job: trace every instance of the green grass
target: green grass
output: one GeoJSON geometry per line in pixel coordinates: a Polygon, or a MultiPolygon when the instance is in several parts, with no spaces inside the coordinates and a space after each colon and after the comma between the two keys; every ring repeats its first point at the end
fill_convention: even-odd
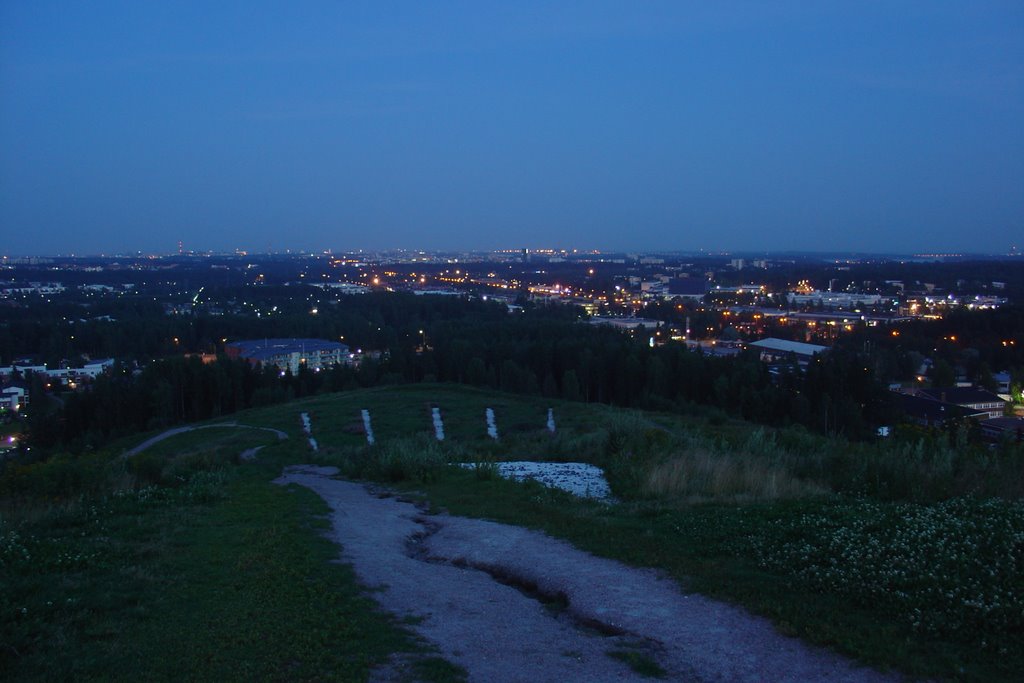
{"type": "Polygon", "coordinates": [[[414,660],[411,669],[416,682],[429,683],[464,683],[467,679],[467,674],[463,669],[438,656],[423,656],[414,660]]]}
{"type": "Polygon", "coordinates": [[[243,423],[275,427],[298,434],[300,412],[308,412],[311,416],[314,437],[333,447],[340,448],[365,445],[360,410],[370,410],[375,437],[380,441],[401,437],[420,436],[433,439],[433,431],[430,418],[431,406],[441,407],[447,442],[504,452],[503,441],[495,443],[487,436],[484,412],[487,407],[494,409],[500,433],[507,431],[520,437],[529,433],[541,440],[548,437],[545,427],[548,407],[555,406],[559,431],[585,430],[598,423],[602,412],[612,413],[611,409],[553,400],[543,401],[453,385],[412,385],[397,387],[386,387],[319,397],[266,409],[249,411],[238,418],[243,423]]]}
{"type": "Polygon", "coordinates": [[[279,439],[273,433],[264,430],[241,427],[214,427],[194,430],[177,434],[154,444],[142,452],[162,459],[175,458],[200,453],[205,453],[218,451],[240,453],[249,448],[276,443],[279,439]]]}
{"type": "MultiPolygon", "coordinates": [[[[283,488],[270,483],[284,461],[294,459],[294,447],[285,444],[267,447],[265,463],[233,466],[227,458],[216,467],[192,473],[189,481],[176,487],[152,486],[67,502],[18,518],[9,511],[0,527],[0,568],[5,578],[0,590],[0,678],[7,680],[365,680],[371,668],[386,661],[395,652],[408,653],[415,674],[425,680],[458,680],[459,670],[436,657],[365,595],[349,567],[333,562],[339,549],[324,537],[326,505],[314,493],[299,487],[283,488]]],[[[190,448],[206,451],[196,438],[187,439],[190,448]]]]}
{"type": "Polygon", "coordinates": [[[635,672],[640,675],[648,678],[663,679],[667,677],[667,672],[651,657],[641,652],[634,650],[615,650],[607,652],[608,656],[624,662],[635,672]]]}
{"type": "Polygon", "coordinates": [[[368,449],[355,434],[333,435],[321,430],[322,462],[338,465],[350,473],[395,483],[451,512],[540,529],[596,554],[667,571],[685,587],[742,605],[773,620],[782,631],[837,649],[868,664],[921,676],[974,680],[1012,680],[1024,666],[1024,586],[1020,569],[1024,564],[1024,509],[1020,502],[962,497],[923,503],[873,500],[830,491],[845,480],[881,482],[873,490],[883,492],[904,486],[904,476],[947,466],[946,456],[910,455],[912,462],[904,468],[898,461],[903,451],[877,452],[874,461],[859,464],[855,457],[868,457],[875,452],[802,433],[773,432],[734,421],[715,424],[696,418],[618,411],[606,407],[533,400],[443,386],[421,386],[353,394],[320,401],[313,425],[337,423],[339,415],[358,415],[358,405],[372,407],[379,445],[368,449]],[[489,461],[505,459],[545,459],[589,461],[604,467],[622,504],[611,506],[578,500],[535,484],[516,484],[445,466],[444,461],[489,461]],[[649,481],[662,468],[694,454],[711,465],[696,465],[684,485],[653,490],[649,481]],[[448,439],[440,446],[430,436],[428,407],[433,401],[443,407],[448,439]],[[484,434],[483,408],[496,405],[501,442],[494,444],[484,434]],[[560,433],[555,438],[532,426],[543,423],[547,405],[554,405],[560,433]],[[501,414],[537,416],[536,423],[520,418],[521,431],[506,427],[501,414]],[[764,486],[773,472],[787,485],[764,486]],[[824,472],[836,462],[844,468],[840,473],[824,472]],[[390,440],[377,425],[389,424],[390,440]]]}
{"type": "MultiPolygon", "coordinates": [[[[703,415],[669,415],[522,397],[448,385],[415,385],[334,394],[237,414],[238,423],[284,429],[292,438],[279,444],[270,432],[209,429],[180,435],[155,446],[145,470],[102,453],[10,468],[0,478],[0,570],[14,579],[0,587],[0,611],[11,616],[0,633],[0,678],[140,677],[360,679],[391,652],[411,652],[410,675],[427,680],[457,680],[462,673],[422,650],[399,625],[375,611],[346,568],[329,562],[338,551],[321,536],[325,507],[304,490],[287,491],[268,483],[287,462],[336,465],[350,475],[384,480],[452,512],[540,529],[596,554],[665,571],[687,588],[739,604],[771,619],[784,632],[835,648],[868,664],[920,676],[960,680],[1013,680],[1024,667],[1024,507],[1012,495],[1020,483],[1018,455],[956,454],[937,441],[902,441],[885,450],[826,439],[797,430],[771,430],[703,415]],[[534,483],[517,484],[497,479],[488,467],[476,472],[449,467],[447,462],[493,462],[505,459],[578,460],[605,468],[620,505],[582,501],[534,483]],[[309,452],[300,428],[299,413],[309,411],[321,452],[309,452]],[[447,439],[442,445],[432,440],[430,406],[441,406],[447,439]],[[160,484],[122,498],[103,497],[102,491],[151,481],[160,484]],[[369,408],[378,445],[367,447],[358,412],[369,408]],[[235,465],[239,451],[265,443],[256,464],[235,465]],[[486,407],[496,410],[500,441],[486,437],[486,407]],[[548,406],[555,408],[557,435],[544,430],[548,406]]],[[[149,436],[140,435],[111,447],[115,454],[149,436]]]]}
{"type": "Polygon", "coordinates": [[[126,459],[126,468],[138,481],[148,484],[177,486],[188,479],[192,473],[209,469],[223,463],[237,464],[242,453],[248,450],[277,443],[278,439],[272,432],[236,427],[218,427],[199,429],[175,435],[154,444],[145,450],[126,459]]]}

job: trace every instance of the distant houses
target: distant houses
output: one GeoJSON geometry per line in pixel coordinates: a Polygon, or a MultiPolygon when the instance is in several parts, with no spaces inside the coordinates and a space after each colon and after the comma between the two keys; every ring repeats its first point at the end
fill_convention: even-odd
{"type": "Polygon", "coordinates": [[[1004,417],[1006,402],[998,395],[978,387],[961,387],[957,386],[920,389],[906,393],[897,393],[898,403],[908,421],[924,427],[941,428],[954,421],[971,420],[979,425],[982,438],[991,442],[1000,441],[1008,432],[1014,440],[1019,440],[1024,431],[1024,419],[1017,417],[1004,417]]]}
{"type": "Polygon", "coordinates": [[[0,409],[9,410],[13,412],[18,412],[26,406],[27,402],[27,391],[25,387],[14,384],[0,388],[0,409]]]}
{"type": "Polygon", "coordinates": [[[87,362],[78,368],[61,367],[57,368],[48,368],[44,365],[30,364],[25,362],[15,363],[10,366],[0,367],[0,411],[9,411],[13,413],[21,413],[26,407],[30,397],[30,376],[37,376],[43,379],[44,389],[48,391],[55,388],[62,387],[74,390],[82,384],[87,383],[112,368],[115,362],[113,358],[87,362]]]}
{"type": "Polygon", "coordinates": [[[1003,416],[1006,404],[1002,398],[995,394],[986,390],[974,387],[961,387],[943,387],[917,390],[917,396],[934,401],[951,404],[973,411],[977,415],[985,414],[981,419],[999,418],[1003,416]]]}
{"type": "Polygon", "coordinates": [[[94,379],[113,368],[115,360],[111,358],[86,361],[81,367],[75,368],[69,367],[49,368],[45,365],[15,363],[10,366],[0,367],[0,382],[6,384],[14,378],[25,377],[30,374],[37,374],[46,377],[49,382],[55,382],[63,386],[72,386],[78,381],[94,379]]]}
{"type": "Polygon", "coordinates": [[[944,426],[951,420],[972,419],[979,420],[987,418],[987,413],[980,412],[954,404],[914,395],[901,393],[896,393],[897,401],[905,416],[908,421],[923,427],[940,428],[944,426]]]}
{"type": "Polygon", "coordinates": [[[232,342],[225,345],[225,353],[229,358],[246,360],[253,364],[276,367],[282,372],[290,371],[296,374],[302,366],[314,371],[327,369],[337,364],[346,365],[354,363],[354,356],[347,345],[341,343],[318,339],[288,338],[275,338],[232,342]]]}
{"type": "Polygon", "coordinates": [[[94,379],[103,373],[113,368],[115,361],[111,358],[104,359],[86,362],[77,372],[79,376],[85,376],[94,379]]]}
{"type": "Polygon", "coordinates": [[[1011,440],[1018,443],[1024,442],[1024,418],[1018,417],[999,417],[986,420],[980,423],[982,435],[986,440],[997,442],[1003,439],[1008,435],[1011,440]]]}

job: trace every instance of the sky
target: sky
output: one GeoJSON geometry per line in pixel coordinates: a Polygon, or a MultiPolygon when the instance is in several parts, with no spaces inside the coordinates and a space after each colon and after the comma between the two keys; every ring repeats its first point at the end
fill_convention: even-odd
{"type": "Polygon", "coordinates": [[[179,239],[190,250],[277,250],[568,248],[615,250],[715,250],[1003,253],[1024,241],[1024,3],[972,1],[744,2],[465,1],[139,2],[4,0],[0,4],[0,255],[176,253],[179,239]]]}

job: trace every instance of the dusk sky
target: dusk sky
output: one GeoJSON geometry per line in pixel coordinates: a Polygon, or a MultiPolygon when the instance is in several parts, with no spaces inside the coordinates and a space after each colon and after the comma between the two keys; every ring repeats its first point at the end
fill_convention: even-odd
{"type": "Polygon", "coordinates": [[[480,249],[542,246],[638,250],[849,250],[879,252],[1004,252],[1024,245],[1024,6],[1023,2],[504,2],[58,2],[6,0],[0,8],[0,255],[174,251],[180,238],[188,249],[480,249]]]}

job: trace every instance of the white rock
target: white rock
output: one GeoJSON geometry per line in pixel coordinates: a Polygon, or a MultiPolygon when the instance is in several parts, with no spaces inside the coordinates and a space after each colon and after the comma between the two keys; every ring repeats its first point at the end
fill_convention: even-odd
{"type": "MultiPolygon", "coordinates": [[[[538,462],[530,461],[497,462],[495,464],[501,477],[521,481],[532,479],[546,486],[563,490],[579,497],[610,501],[613,500],[609,486],[601,468],[585,463],[538,462]]],[[[461,467],[472,468],[476,467],[475,463],[462,463],[461,467]]]]}

